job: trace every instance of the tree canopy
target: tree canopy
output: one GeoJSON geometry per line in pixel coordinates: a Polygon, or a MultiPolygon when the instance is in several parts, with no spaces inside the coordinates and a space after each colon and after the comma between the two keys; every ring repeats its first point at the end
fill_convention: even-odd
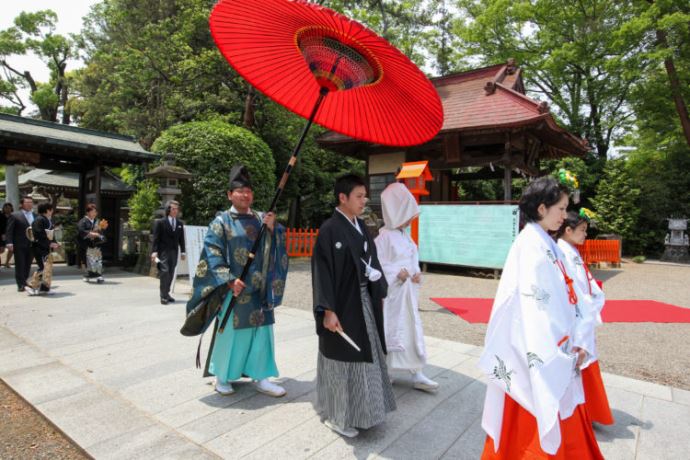
{"type": "Polygon", "coordinates": [[[14,26],[0,31],[0,68],[3,72],[0,76],[0,100],[6,104],[0,107],[3,111],[22,115],[28,107],[28,102],[21,96],[21,90],[25,89],[29,91],[31,102],[36,105],[40,119],[56,122],[59,116],[62,123],[70,124],[70,111],[69,102],[72,79],[67,70],[67,61],[76,57],[78,51],[73,38],[54,33],[57,14],[49,9],[30,13],[22,12],[14,20],[14,26]],[[19,68],[12,63],[12,57],[32,53],[41,59],[50,71],[50,78],[48,82],[37,81],[30,71],[19,68]]]}
{"type": "MultiPolygon", "coordinates": [[[[690,120],[687,107],[690,92],[690,2],[676,0],[312,0],[359,20],[389,40],[431,76],[516,60],[530,96],[546,100],[561,125],[588,140],[593,150],[584,158],[542,162],[542,173],[552,173],[562,167],[575,171],[581,183],[582,205],[600,207],[609,230],[624,234],[624,250],[655,255],[662,251],[667,216],[690,216],[690,120]]],[[[257,173],[266,189],[257,194],[259,206],[265,203],[291,152],[305,121],[255,91],[225,61],[211,39],[207,19],[215,0],[104,0],[93,7],[79,36],[65,37],[55,34],[56,14],[50,11],[20,14],[12,27],[0,32],[0,110],[25,113],[30,103],[19,99],[19,89],[27,88],[42,119],[77,122],[80,126],[131,135],[160,153],[175,152],[179,163],[199,177],[185,192],[203,204],[185,207],[188,219],[201,224],[225,204],[219,191],[232,162],[242,160],[269,169],[257,173]],[[32,52],[40,56],[51,71],[50,82],[36,82],[30,74],[12,65],[12,57],[32,52]],[[66,62],[78,54],[83,57],[85,67],[67,73],[66,62]],[[259,152],[259,159],[249,158],[242,149],[259,152]]],[[[317,226],[331,211],[333,178],[346,171],[365,172],[363,162],[320,149],[314,138],[324,130],[316,126],[307,140],[279,207],[280,215],[291,226],[317,226]]],[[[462,185],[458,192],[465,200],[501,199],[498,182],[479,181],[462,185]]],[[[136,168],[123,168],[120,173],[130,182],[138,182],[142,172],[136,168]]],[[[512,188],[518,193],[526,181],[515,180],[512,188]]]]}

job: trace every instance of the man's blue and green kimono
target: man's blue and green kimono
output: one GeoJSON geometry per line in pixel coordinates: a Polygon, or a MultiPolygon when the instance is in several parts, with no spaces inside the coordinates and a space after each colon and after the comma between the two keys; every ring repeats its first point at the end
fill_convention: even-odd
{"type": "MultiPolygon", "coordinates": [[[[205,375],[214,375],[223,383],[246,376],[256,380],[278,376],[274,353],[274,337],[273,332],[274,308],[280,305],[284,291],[288,265],[284,229],[277,224],[273,232],[265,232],[255,258],[244,281],[246,286],[236,301],[227,326],[222,334],[217,331],[218,320],[216,324],[205,375]]],[[[234,207],[219,215],[210,223],[193,282],[193,295],[187,305],[188,312],[210,296],[219,296],[223,303],[218,319],[222,319],[227,312],[232,296],[228,283],[239,277],[261,227],[263,215],[254,211],[247,214],[238,214],[234,207]]]]}

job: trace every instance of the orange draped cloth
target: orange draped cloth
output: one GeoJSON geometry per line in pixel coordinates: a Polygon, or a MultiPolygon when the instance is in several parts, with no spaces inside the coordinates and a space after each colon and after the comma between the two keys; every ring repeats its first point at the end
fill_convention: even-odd
{"type": "Polygon", "coordinates": [[[585,404],[589,415],[592,421],[605,425],[612,425],[614,421],[603,382],[598,361],[595,361],[582,371],[582,379],[585,397],[585,404]]]}
{"type": "Polygon", "coordinates": [[[568,460],[603,460],[604,458],[599,449],[592,427],[592,423],[584,404],[579,405],[571,416],[565,420],[560,420],[561,444],[555,455],[549,455],[541,449],[535,417],[506,395],[504,406],[503,422],[498,452],[495,452],[493,439],[487,436],[481,460],[535,460],[539,459],[568,460]]]}

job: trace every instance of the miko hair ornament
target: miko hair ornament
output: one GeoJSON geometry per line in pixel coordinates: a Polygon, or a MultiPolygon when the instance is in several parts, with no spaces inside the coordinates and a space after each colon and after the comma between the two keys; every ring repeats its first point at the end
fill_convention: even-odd
{"type": "Polygon", "coordinates": [[[572,195],[573,203],[579,203],[580,199],[579,181],[575,175],[571,172],[561,167],[558,172],[558,179],[560,183],[567,186],[573,190],[572,195]]]}
{"type": "Polygon", "coordinates": [[[579,216],[583,219],[589,224],[594,227],[596,227],[596,224],[597,214],[595,213],[591,210],[587,208],[584,207],[579,209],[579,216]]]}

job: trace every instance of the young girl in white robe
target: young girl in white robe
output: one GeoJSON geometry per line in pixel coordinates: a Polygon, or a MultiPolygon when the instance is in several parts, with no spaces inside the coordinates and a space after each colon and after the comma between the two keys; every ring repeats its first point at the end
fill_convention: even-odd
{"type": "Polygon", "coordinates": [[[587,355],[580,338],[577,304],[578,300],[573,281],[566,270],[562,252],[548,232],[558,230],[565,219],[569,191],[552,177],[542,177],[531,182],[525,190],[520,201],[520,212],[527,223],[512,245],[503,270],[487,330],[484,349],[479,365],[488,377],[482,425],[487,434],[482,459],[543,459],[552,458],[573,460],[602,459],[584,403],[583,389],[579,369],[587,355]]]}
{"type": "Polygon", "coordinates": [[[388,294],[384,301],[384,325],[387,350],[387,362],[389,369],[412,371],[414,388],[424,391],[436,391],[439,385],[424,375],[422,370],[426,363],[426,354],[422,324],[418,309],[419,292],[421,280],[417,247],[406,230],[413,219],[419,215],[419,208],[414,197],[402,183],[392,183],[381,194],[384,225],[375,241],[379,258],[388,286],[388,294]]]}
{"type": "Polygon", "coordinates": [[[610,409],[597,358],[595,338],[595,328],[603,323],[600,314],[605,302],[604,294],[583,260],[576,246],[584,244],[586,238],[589,219],[582,213],[571,211],[556,235],[558,239],[558,245],[565,255],[566,265],[568,271],[572,276],[578,289],[579,302],[582,318],[582,322],[587,323],[582,327],[584,348],[588,351],[588,355],[582,367],[582,377],[587,410],[592,421],[607,425],[613,424],[614,420],[610,409]]]}

